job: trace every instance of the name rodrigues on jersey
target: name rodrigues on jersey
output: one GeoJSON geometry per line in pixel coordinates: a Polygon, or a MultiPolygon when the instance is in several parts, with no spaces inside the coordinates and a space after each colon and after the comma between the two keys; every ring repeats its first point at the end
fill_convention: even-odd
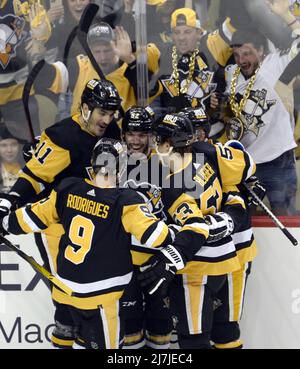
{"type": "Polygon", "coordinates": [[[79,196],[71,194],[68,195],[67,203],[67,207],[72,208],[79,211],[95,216],[106,219],[108,217],[108,213],[110,209],[110,206],[79,196]]]}

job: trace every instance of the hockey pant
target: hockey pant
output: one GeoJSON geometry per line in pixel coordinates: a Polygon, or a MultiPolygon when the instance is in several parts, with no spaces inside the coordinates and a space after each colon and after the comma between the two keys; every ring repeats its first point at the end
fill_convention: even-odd
{"type": "Polygon", "coordinates": [[[98,309],[88,310],[82,310],[68,305],[68,309],[76,327],[78,328],[77,336],[73,345],[73,349],[117,349],[122,348],[124,334],[123,323],[120,317],[120,300],[115,300],[106,305],[99,306],[98,309]]]}
{"type": "Polygon", "coordinates": [[[169,349],[171,334],[173,326],[172,320],[169,308],[169,302],[168,298],[163,299],[159,294],[150,295],[145,291],[143,291],[137,279],[139,271],[138,267],[135,267],[132,279],[129,285],[121,299],[121,307],[125,322],[125,336],[123,349],[138,349],[146,346],[152,349],[169,349]]]}
{"type": "Polygon", "coordinates": [[[170,287],[170,305],[171,313],[175,318],[177,323],[176,326],[178,337],[179,349],[211,349],[210,339],[213,322],[213,315],[215,295],[220,290],[226,279],[225,275],[219,276],[205,276],[189,274],[177,275],[170,287]]]}
{"type": "Polygon", "coordinates": [[[242,348],[243,343],[240,339],[240,329],[239,324],[241,317],[244,303],[245,291],[248,277],[251,270],[251,262],[244,264],[241,269],[227,275],[226,276],[226,280],[220,291],[217,294],[215,302],[215,307],[212,334],[212,340],[215,344],[215,348],[220,349],[233,349],[242,348]]]}
{"type": "MultiPolygon", "coordinates": [[[[74,343],[77,329],[74,322],[67,305],[61,304],[57,302],[53,301],[55,308],[55,316],[54,314],[55,327],[52,333],[51,340],[53,347],[61,349],[71,349],[74,343]]],[[[61,225],[53,225],[46,230],[45,233],[35,233],[35,241],[37,245],[43,261],[46,268],[54,274],[56,271],[56,260],[58,252],[58,247],[60,239],[60,235],[62,234],[62,229],[61,225]]]]}

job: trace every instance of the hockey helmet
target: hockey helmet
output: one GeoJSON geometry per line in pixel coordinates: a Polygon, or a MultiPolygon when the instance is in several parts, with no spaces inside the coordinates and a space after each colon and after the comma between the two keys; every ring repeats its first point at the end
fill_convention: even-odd
{"type": "Polygon", "coordinates": [[[187,117],[191,122],[193,126],[195,131],[200,128],[204,130],[206,138],[207,137],[209,136],[210,129],[211,127],[208,116],[202,108],[198,108],[196,109],[189,107],[182,109],[179,114],[179,115],[183,115],[187,117]]]}
{"type": "Polygon", "coordinates": [[[101,138],[96,144],[93,150],[91,162],[94,173],[97,174],[100,170],[103,175],[108,173],[112,174],[116,174],[122,171],[126,163],[127,157],[126,151],[124,147],[120,141],[114,139],[108,138],[101,138]]]}
{"type": "Polygon", "coordinates": [[[136,131],[135,132],[151,133],[154,114],[153,110],[149,107],[141,107],[133,106],[126,112],[122,122],[122,131],[123,133],[136,131]]]}
{"type": "Polygon", "coordinates": [[[101,80],[93,79],[88,82],[82,94],[81,100],[81,104],[86,103],[91,111],[95,108],[98,107],[108,110],[116,111],[120,109],[121,105],[121,99],[117,90],[113,83],[107,80],[101,80]]]}
{"type": "Polygon", "coordinates": [[[161,117],[153,124],[153,134],[155,135],[156,141],[159,144],[165,143],[166,139],[170,140],[170,145],[176,148],[181,148],[190,146],[194,137],[194,129],[192,124],[190,120],[184,115],[177,114],[168,114],[161,117]]]}

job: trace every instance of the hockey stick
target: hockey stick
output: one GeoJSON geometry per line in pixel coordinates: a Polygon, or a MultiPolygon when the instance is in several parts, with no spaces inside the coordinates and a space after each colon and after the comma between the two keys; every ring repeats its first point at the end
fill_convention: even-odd
{"type": "Polygon", "coordinates": [[[101,79],[106,80],[105,76],[102,71],[95,59],[88,44],[87,40],[87,36],[89,29],[96,14],[98,12],[99,6],[95,4],[91,3],[92,4],[87,5],[83,13],[79,22],[79,26],[77,32],[78,39],[80,43],[87,55],[90,60],[93,67],[101,79]]]}
{"type": "Polygon", "coordinates": [[[69,35],[65,45],[63,57],[63,62],[66,67],[67,68],[69,53],[73,42],[77,35],[78,27],[79,26],[75,26],[69,35]]]}
{"type": "Polygon", "coordinates": [[[243,185],[250,194],[257,202],[258,204],[272,220],[276,225],[284,234],[290,241],[294,246],[298,246],[298,242],[287,229],[279,220],[273,213],[272,211],[268,209],[268,208],[256,194],[247,184],[243,183],[243,185]]]}
{"type": "Polygon", "coordinates": [[[4,244],[13,251],[17,253],[20,257],[27,261],[35,270],[45,277],[54,285],[69,296],[72,296],[73,292],[73,291],[62,282],[56,277],[48,271],[48,270],[38,263],[36,261],[34,258],[28,255],[21,250],[15,245],[11,243],[11,242],[1,235],[0,236],[0,243],[4,244]]]}
{"type": "Polygon", "coordinates": [[[26,118],[32,143],[34,143],[34,138],[35,138],[31,117],[29,107],[29,100],[31,89],[38,74],[43,67],[45,63],[45,59],[41,59],[37,64],[36,63],[30,72],[25,83],[22,94],[22,100],[26,118]]]}

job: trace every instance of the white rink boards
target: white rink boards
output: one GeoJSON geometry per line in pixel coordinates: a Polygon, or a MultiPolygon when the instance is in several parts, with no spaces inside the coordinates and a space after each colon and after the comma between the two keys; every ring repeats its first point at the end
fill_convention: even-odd
{"type": "MultiPolygon", "coordinates": [[[[241,327],[245,348],[269,348],[273,349],[286,348],[300,348],[300,246],[294,247],[279,230],[273,227],[269,228],[258,227],[254,229],[260,253],[254,262],[246,293],[246,300],[241,327]]],[[[27,263],[16,254],[0,246],[0,290],[0,307],[0,348],[13,349],[19,348],[34,349],[51,347],[49,340],[53,326],[53,314],[54,310],[50,297],[50,293],[45,284],[27,263]]],[[[16,244],[21,245],[22,249],[41,263],[41,260],[32,235],[24,236],[10,236],[9,239],[16,244]]],[[[299,241],[300,239],[300,227],[288,228],[299,241]]]]}

